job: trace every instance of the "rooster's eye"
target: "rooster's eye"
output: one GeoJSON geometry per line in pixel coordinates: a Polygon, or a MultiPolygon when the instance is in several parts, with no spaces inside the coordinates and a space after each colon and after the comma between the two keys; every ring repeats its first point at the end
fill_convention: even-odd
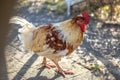
{"type": "Polygon", "coordinates": [[[84,23],[84,22],[81,18],[79,21],[80,23],[84,23]]]}

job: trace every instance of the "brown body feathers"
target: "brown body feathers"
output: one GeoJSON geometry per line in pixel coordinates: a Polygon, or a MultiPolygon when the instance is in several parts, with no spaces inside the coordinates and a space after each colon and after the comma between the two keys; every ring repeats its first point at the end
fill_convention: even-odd
{"type": "Polygon", "coordinates": [[[83,34],[79,28],[76,24],[72,24],[71,20],[67,20],[69,21],[58,23],[60,24],[53,24],[42,26],[41,26],[38,28],[34,30],[33,34],[33,38],[30,49],[32,50],[30,51],[38,52],[42,52],[45,45],[47,46],[46,49],[49,48],[53,50],[53,54],[56,54],[60,52],[60,51],[67,50],[67,52],[63,55],[68,55],[74,51],[81,43],[83,39],[83,34]]]}

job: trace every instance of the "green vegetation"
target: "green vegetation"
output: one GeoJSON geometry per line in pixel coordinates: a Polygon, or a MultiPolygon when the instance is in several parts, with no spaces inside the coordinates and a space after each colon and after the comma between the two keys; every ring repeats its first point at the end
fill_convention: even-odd
{"type": "Polygon", "coordinates": [[[56,2],[52,2],[48,1],[50,2],[46,1],[47,7],[47,9],[54,11],[58,14],[64,14],[66,9],[66,4],[64,0],[60,0],[56,2]]]}

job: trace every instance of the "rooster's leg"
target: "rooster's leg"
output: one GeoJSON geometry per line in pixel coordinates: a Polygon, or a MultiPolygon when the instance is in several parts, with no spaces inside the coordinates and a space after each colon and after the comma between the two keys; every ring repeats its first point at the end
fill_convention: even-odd
{"type": "Polygon", "coordinates": [[[75,74],[71,71],[67,70],[63,70],[59,65],[57,61],[52,61],[56,64],[57,70],[60,74],[62,74],[63,77],[65,77],[65,74],[75,74]]]}
{"type": "Polygon", "coordinates": [[[48,69],[53,68],[57,66],[53,64],[48,63],[50,64],[47,64],[46,59],[46,57],[43,57],[43,63],[42,61],[43,66],[48,68],[50,68],[48,69]]]}

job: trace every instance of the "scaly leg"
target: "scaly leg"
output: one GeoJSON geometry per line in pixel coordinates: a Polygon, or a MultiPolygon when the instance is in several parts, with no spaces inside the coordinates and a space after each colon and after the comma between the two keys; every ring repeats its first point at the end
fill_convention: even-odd
{"type": "Polygon", "coordinates": [[[48,68],[48,69],[56,67],[56,65],[52,64],[48,63],[50,64],[47,64],[46,59],[46,57],[43,57],[43,63],[42,61],[43,66],[48,68]]]}
{"type": "Polygon", "coordinates": [[[59,65],[57,61],[52,61],[56,64],[57,70],[60,74],[62,74],[63,77],[65,77],[65,74],[75,74],[71,71],[67,70],[63,70],[59,65]]]}

